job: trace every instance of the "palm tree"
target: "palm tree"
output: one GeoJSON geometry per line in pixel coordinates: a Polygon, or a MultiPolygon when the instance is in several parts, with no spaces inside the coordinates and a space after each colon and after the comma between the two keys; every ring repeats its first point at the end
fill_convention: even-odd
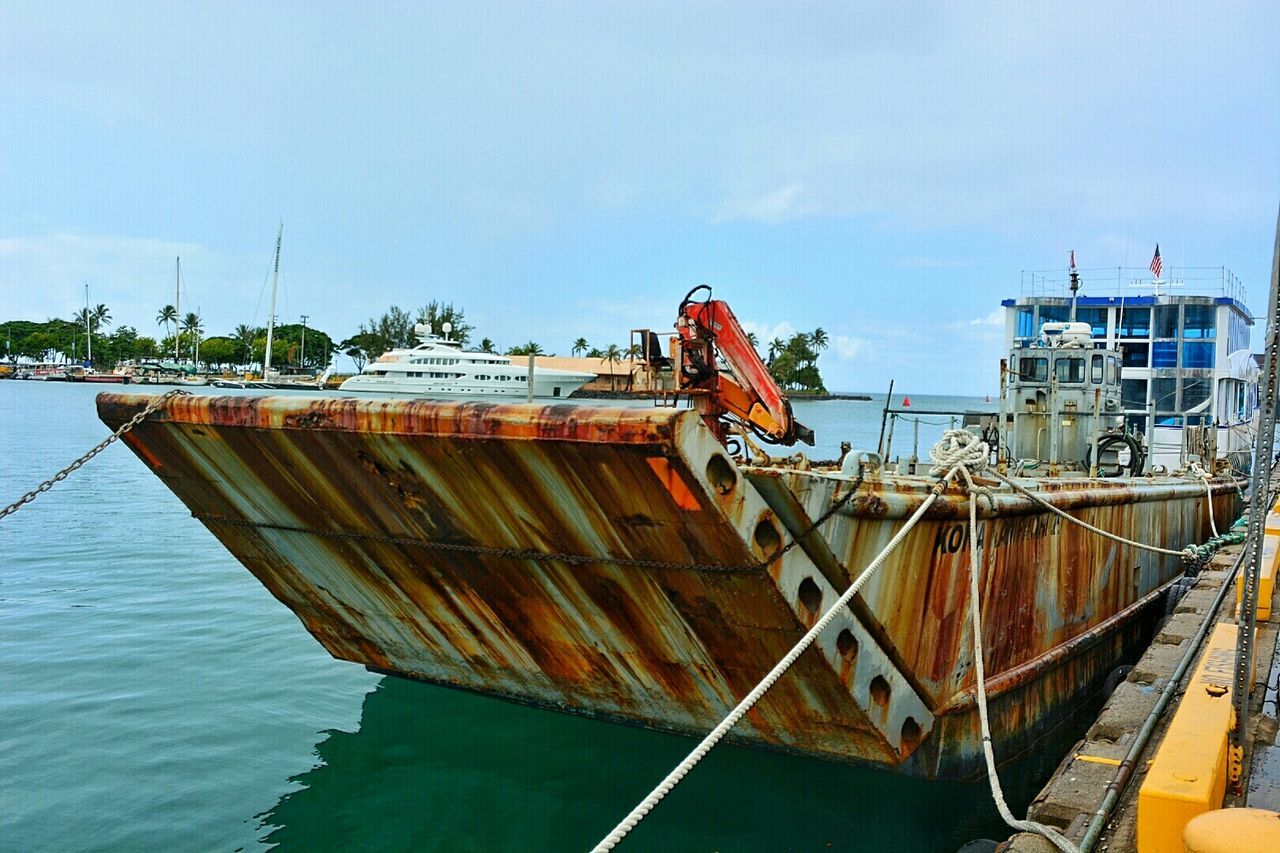
{"type": "Polygon", "coordinates": [[[571,351],[575,357],[588,350],[589,345],[585,337],[580,337],[574,341],[571,351]]]}
{"type": "Polygon", "coordinates": [[[748,343],[754,348],[758,348],[759,344],[759,340],[758,335],[754,332],[748,332],[747,337],[748,343]]]}
{"type": "Polygon", "coordinates": [[[812,345],[815,349],[824,350],[828,348],[829,344],[829,336],[820,326],[813,331],[809,337],[812,345]]]}
{"type": "Polygon", "coordinates": [[[612,390],[616,391],[616,375],[611,366],[621,362],[623,357],[623,351],[615,344],[611,344],[602,352],[601,361],[611,365],[610,373],[611,385],[612,390]]]}
{"type": "Polygon", "coordinates": [[[182,321],[182,331],[191,334],[192,359],[194,365],[196,359],[199,334],[203,331],[202,321],[198,314],[194,312],[188,312],[184,317],[182,321]]]}
{"type": "MultiPolygon", "coordinates": [[[[177,312],[174,306],[170,304],[164,306],[159,312],[156,318],[157,325],[163,325],[167,334],[170,323],[177,325],[177,312]]],[[[176,338],[176,328],[174,333],[176,338]]]]}
{"type": "Polygon", "coordinates": [[[770,343],[768,347],[768,360],[771,365],[776,356],[785,350],[786,346],[780,337],[775,337],[770,343]]]}
{"type": "Polygon", "coordinates": [[[635,361],[641,358],[642,350],[639,344],[631,344],[625,352],[625,357],[629,360],[635,361]]]}
{"type": "Polygon", "coordinates": [[[90,316],[93,328],[96,330],[101,327],[111,325],[111,319],[109,311],[106,305],[99,303],[92,311],[90,316]]]}
{"type": "Polygon", "coordinates": [[[253,344],[257,334],[257,330],[245,324],[239,324],[235,329],[232,336],[241,348],[241,364],[247,364],[251,357],[253,344]]]}
{"type": "Polygon", "coordinates": [[[479,347],[481,352],[490,353],[496,353],[496,348],[494,342],[490,339],[486,337],[481,340],[479,347]]]}

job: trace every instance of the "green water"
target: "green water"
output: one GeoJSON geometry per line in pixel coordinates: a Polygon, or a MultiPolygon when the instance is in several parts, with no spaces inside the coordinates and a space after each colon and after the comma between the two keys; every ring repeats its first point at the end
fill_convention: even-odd
{"type": "MultiPolygon", "coordinates": [[[[286,849],[583,850],[595,843],[694,745],[692,740],[532,709],[443,688],[372,675],[356,665],[334,661],[125,448],[116,445],[0,527],[0,850],[250,850],[278,845],[286,849]]],[[[952,850],[973,837],[1005,837],[985,786],[921,782],[837,765],[720,746],[627,838],[620,850],[952,850]]],[[[94,387],[0,381],[0,502],[8,503],[106,435],[93,410],[94,387]]],[[[849,436],[857,446],[874,446],[879,429],[879,402],[798,403],[796,416],[819,431],[819,457],[849,436]]],[[[1021,812],[1057,761],[1052,749],[1003,771],[1014,809],[1021,812]]],[[[912,398],[921,409],[983,401],[912,398]]],[[[1057,746],[1078,738],[1082,721],[1057,746]]]]}

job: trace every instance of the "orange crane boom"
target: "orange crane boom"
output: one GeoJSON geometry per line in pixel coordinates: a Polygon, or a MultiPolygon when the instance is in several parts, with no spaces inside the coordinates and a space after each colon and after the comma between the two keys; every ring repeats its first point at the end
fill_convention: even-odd
{"type": "Polygon", "coordinates": [[[676,328],[681,343],[677,379],[680,390],[700,392],[693,399],[704,420],[722,442],[728,437],[727,419],[741,423],[762,439],[771,443],[793,445],[798,441],[814,445],[814,432],[794,419],[789,401],[778,386],[725,301],[711,299],[711,287],[700,285],[689,292],[680,305],[676,328]],[[731,369],[732,376],[719,369],[717,355],[731,369]],[[694,302],[693,297],[699,290],[706,290],[706,300],[694,302]]]}

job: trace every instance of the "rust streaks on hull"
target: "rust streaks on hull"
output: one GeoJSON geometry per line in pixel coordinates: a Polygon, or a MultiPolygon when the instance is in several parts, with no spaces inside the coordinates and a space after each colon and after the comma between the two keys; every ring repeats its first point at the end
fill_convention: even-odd
{"type": "MultiPolygon", "coordinates": [[[[378,669],[554,708],[687,733],[704,733],[767,673],[891,538],[931,484],[922,479],[888,477],[863,483],[828,472],[739,468],[693,411],[304,398],[188,397],[176,399],[124,437],[129,446],[334,656],[378,669]]],[[[980,746],[967,696],[973,685],[968,616],[967,498],[952,489],[796,665],[741,723],[740,742],[933,777],[965,776],[980,767],[980,746]]],[[[984,623],[997,743],[1015,748],[1065,714],[1100,677],[1099,668],[1134,645],[1161,587],[1180,570],[1177,560],[1147,554],[1083,533],[1018,495],[996,492],[996,514],[984,506],[980,527],[984,623]]],[[[1048,499],[1088,522],[1169,545],[1207,537],[1203,484],[1165,479],[1134,487],[1092,480],[1042,490],[1048,499]]],[[[102,420],[117,427],[152,398],[104,393],[98,399],[102,420]]],[[[1220,521],[1234,510],[1234,486],[1215,496],[1220,521]]]]}

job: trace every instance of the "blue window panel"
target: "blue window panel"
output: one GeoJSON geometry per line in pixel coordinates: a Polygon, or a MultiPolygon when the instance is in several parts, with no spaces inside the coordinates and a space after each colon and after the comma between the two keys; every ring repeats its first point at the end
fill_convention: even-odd
{"type": "Polygon", "coordinates": [[[1150,321],[1151,309],[1146,307],[1134,307],[1122,306],[1120,311],[1119,330],[1119,337],[1134,337],[1145,338],[1150,336],[1150,321]]]}
{"type": "Polygon", "coordinates": [[[1177,341],[1156,341],[1151,346],[1151,368],[1170,368],[1177,367],[1177,341]]]}
{"type": "Polygon", "coordinates": [[[1149,345],[1144,343],[1129,343],[1123,345],[1123,366],[1128,367],[1148,367],[1149,345]]]}
{"type": "MultiPolygon", "coordinates": [[[[1215,343],[1209,342],[1188,341],[1183,343],[1183,368],[1213,368],[1215,364],[1215,343]]],[[[1156,344],[1157,348],[1162,344],[1156,344]]]]}
{"type": "Polygon", "coordinates": [[[1043,305],[1039,307],[1039,319],[1042,326],[1046,322],[1064,322],[1069,320],[1070,313],[1070,309],[1068,305],[1043,305]]]}
{"type": "Polygon", "coordinates": [[[1155,317],[1155,338],[1176,338],[1178,334],[1178,322],[1179,306],[1175,305],[1157,306],[1155,317]]]}
{"type": "Polygon", "coordinates": [[[1094,337],[1105,337],[1107,333],[1107,308],[1087,307],[1078,307],[1076,316],[1078,322],[1089,322],[1094,337]]]}
{"type": "Polygon", "coordinates": [[[1183,337],[1195,339],[1212,339],[1216,337],[1216,306],[1188,304],[1184,306],[1183,329],[1183,337]]]}
{"type": "Polygon", "coordinates": [[[1017,309],[1016,322],[1016,337],[1034,337],[1036,333],[1034,321],[1033,308],[1029,307],[1022,307],[1017,309]]]}

